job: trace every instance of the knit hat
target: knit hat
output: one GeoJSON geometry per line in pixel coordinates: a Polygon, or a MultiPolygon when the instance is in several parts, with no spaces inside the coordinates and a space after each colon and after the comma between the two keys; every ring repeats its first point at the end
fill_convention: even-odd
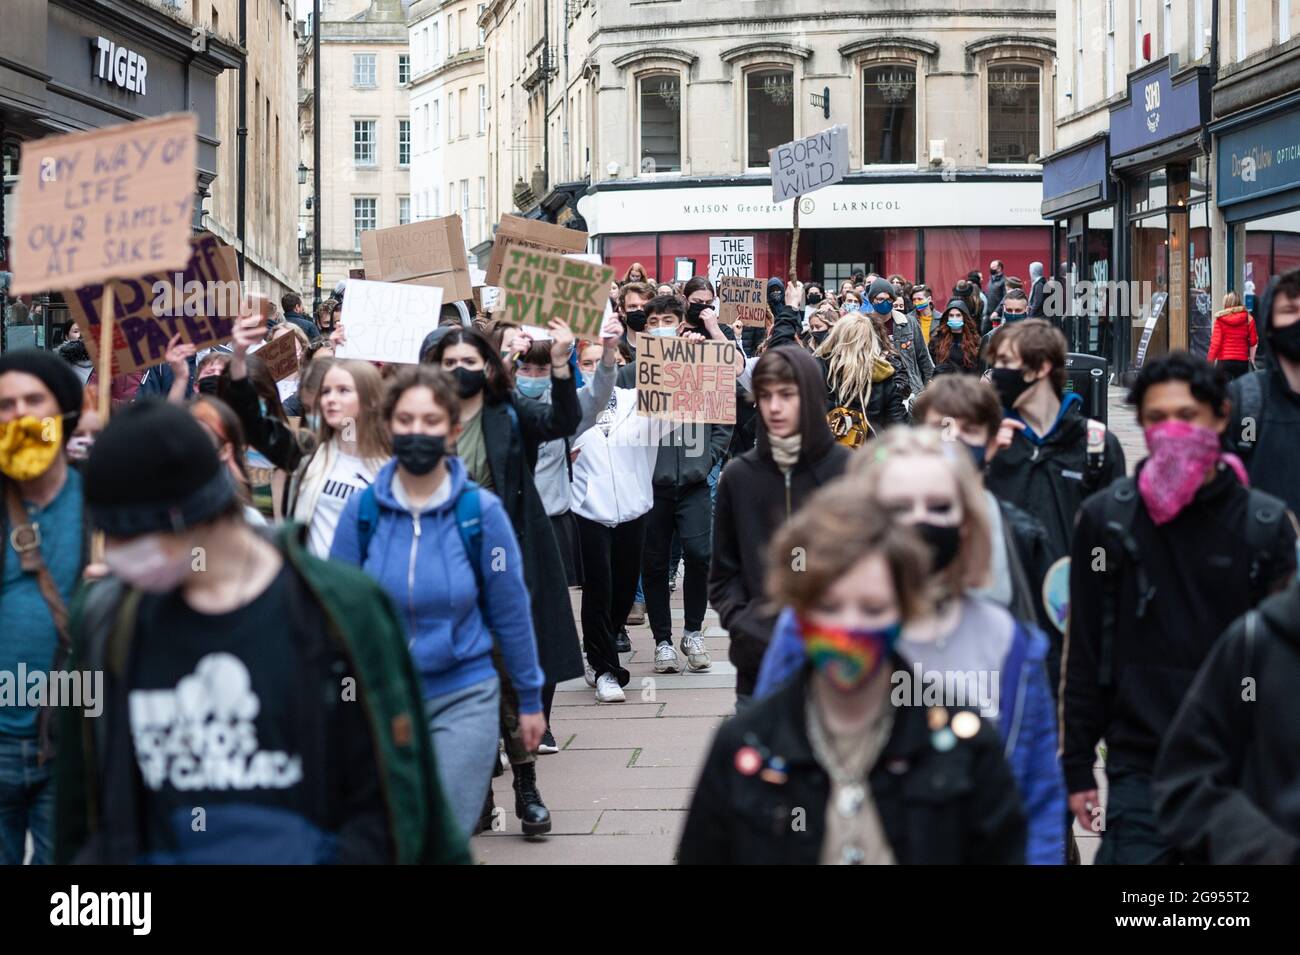
{"type": "Polygon", "coordinates": [[[875,297],[882,293],[887,293],[892,299],[896,294],[894,287],[888,280],[882,277],[877,277],[871,284],[867,292],[866,297],[867,302],[874,302],[875,297]]]}
{"type": "Polygon", "coordinates": [[[184,409],[158,399],[139,400],[115,415],[95,443],[84,470],[85,497],[94,525],[112,536],[128,538],[154,532],[178,532],[211,519],[228,508],[235,497],[235,486],[205,429],[184,409]]]}
{"type": "Polygon", "coordinates": [[[80,380],[67,361],[55,354],[36,348],[29,348],[9,351],[0,356],[0,376],[10,372],[26,373],[39,379],[51,392],[64,415],[63,435],[65,443],[73,433],[80,415],[83,401],[83,388],[80,380]]]}

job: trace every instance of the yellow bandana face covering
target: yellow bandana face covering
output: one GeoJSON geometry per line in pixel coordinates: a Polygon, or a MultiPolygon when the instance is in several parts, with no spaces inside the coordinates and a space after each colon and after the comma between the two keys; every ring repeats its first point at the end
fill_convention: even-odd
{"type": "Polygon", "coordinates": [[[40,476],[50,468],[62,447],[62,416],[57,416],[41,419],[28,415],[0,424],[0,472],[16,481],[28,481],[40,476]]]}

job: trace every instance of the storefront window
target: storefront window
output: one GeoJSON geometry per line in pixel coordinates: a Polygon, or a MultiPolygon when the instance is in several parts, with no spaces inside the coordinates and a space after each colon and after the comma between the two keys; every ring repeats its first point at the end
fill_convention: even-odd
{"type": "Polygon", "coordinates": [[[1128,209],[1131,216],[1164,209],[1168,203],[1167,177],[1164,169],[1160,168],[1130,180],[1128,209]]]}
{"type": "Polygon", "coordinates": [[[769,166],[768,150],[794,139],[793,129],[794,89],[792,72],[787,70],[750,71],[746,79],[747,148],[748,155],[747,164],[750,168],[765,168],[769,166]]]}
{"type": "Polygon", "coordinates": [[[1188,215],[1188,349],[1194,354],[1205,356],[1209,349],[1214,307],[1211,296],[1211,234],[1208,203],[1204,201],[1190,205],[1188,215]]]}
{"type": "Polygon", "coordinates": [[[1045,275],[1050,278],[1054,270],[1050,227],[979,227],[973,228],[928,228],[924,230],[924,281],[932,287],[935,297],[946,301],[956,283],[964,279],[970,271],[977,270],[982,274],[986,292],[989,278],[989,262],[995,259],[1002,260],[1005,277],[1020,279],[1027,296],[1030,290],[1029,264],[1034,261],[1043,262],[1045,275]]]}
{"type": "Polygon", "coordinates": [[[863,117],[864,141],[864,164],[914,164],[916,160],[916,70],[910,66],[890,65],[864,69],[863,117]]]}
{"type": "Polygon", "coordinates": [[[640,173],[647,174],[662,172],[679,172],[681,168],[681,92],[680,77],[676,75],[656,74],[640,78],[639,82],[640,100],[640,173]]]}
{"type": "Polygon", "coordinates": [[[616,280],[621,280],[633,263],[640,262],[657,280],[656,267],[656,235],[620,235],[603,238],[602,257],[605,263],[613,268],[616,280]]]}
{"type": "Polygon", "coordinates": [[[1130,329],[1132,357],[1137,358],[1147,323],[1154,323],[1143,356],[1145,362],[1169,350],[1169,308],[1168,231],[1167,216],[1159,214],[1130,222],[1130,239],[1132,254],[1131,275],[1139,291],[1128,304],[1128,313],[1134,318],[1130,329]]]}
{"type": "Polygon", "coordinates": [[[988,119],[989,163],[1037,163],[1040,158],[1040,70],[1037,66],[1009,65],[990,68],[988,72],[988,119]]]}

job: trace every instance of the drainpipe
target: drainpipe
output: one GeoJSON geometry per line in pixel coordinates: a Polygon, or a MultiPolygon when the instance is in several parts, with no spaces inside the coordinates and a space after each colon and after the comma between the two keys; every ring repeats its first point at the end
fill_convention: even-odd
{"type": "Polygon", "coordinates": [[[314,265],[312,278],[314,307],[313,316],[321,301],[322,291],[320,285],[322,239],[321,234],[322,213],[321,208],[321,80],[321,0],[313,0],[313,168],[312,172],[313,192],[313,243],[314,265]]]}
{"type": "Polygon", "coordinates": [[[247,0],[240,0],[239,13],[239,42],[244,54],[239,66],[238,83],[239,105],[237,135],[237,204],[236,227],[238,269],[241,282],[245,276],[246,198],[247,102],[247,0]]]}

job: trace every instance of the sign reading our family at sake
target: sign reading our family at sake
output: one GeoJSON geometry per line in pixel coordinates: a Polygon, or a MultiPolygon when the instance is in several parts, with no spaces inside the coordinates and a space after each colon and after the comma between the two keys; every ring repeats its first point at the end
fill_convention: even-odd
{"type": "Polygon", "coordinates": [[[642,334],[637,336],[636,375],[638,415],[675,422],[734,424],[736,419],[736,382],[744,358],[733,343],[722,339],[695,341],[673,337],[656,337],[642,334]]]}
{"type": "Polygon", "coordinates": [[[838,125],[805,138],[781,145],[769,150],[770,167],[772,175],[773,201],[777,203],[818,190],[842,181],[848,173],[849,157],[848,126],[838,125]]]}
{"type": "Polygon", "coordinates": [[[614,272],[613,267],[575,259],[560,253],[511,245],[505,251],[500,283],[504,299],[504,317],[517,323],[545,326],[553,319],[560,318],[580,337],[597,338],[608,307],[609,291],[614,272]]]}
{"type": "Polygon", "coordinates": [[[182,269],[191,255],[192,214],[196,187],[196,116],[192,113],[178,113],[159,118],[23,143],[12,248],[14,278],[10,294],[29,294],[182,269]]]}
{"type": "Polygon", "coordinates": [[[421,346],[426,336],[438,326],[444,291],[436,286],[348,279],[345,312],[346,342],[336,349],[337,357],[400,364],[417,364],[421,346]]]}

